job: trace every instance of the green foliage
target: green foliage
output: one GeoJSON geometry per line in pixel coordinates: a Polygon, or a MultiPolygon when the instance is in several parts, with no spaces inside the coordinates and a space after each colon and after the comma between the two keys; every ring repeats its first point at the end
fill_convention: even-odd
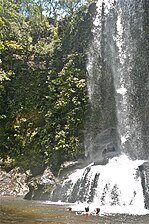
{"type": "Polygon", "coordinates": [[[4,22],[0,16],[0,51],[4,49],[3,36],[2,29],[4,25],[4,22]]]}
{"type": "Polygon", "coordinates": [[[2,6],[1,10],[0,25],[1,29],[0,38],[1,59],[0,64],[1,68],[0,73],[0,141],[1,157],[4,158],[10,157],[14,159],[16,164],[22,166],[26,169],[31,169],[34,174],[39,170],[43,170],[46,165],[50,165],[56,174],[62,163],[67,160],[75,159],[78,151],[81,150],[80,143],[82,138],[83,120],[87,105],[86,80],[86,52],[91,33],[91,23],[92,15],[87,6],[78,1],[56,1],[52,8],[53,1],[48,5],[46,0],[35,1],[25,0],[16,1],[0,0],[2,6]],[[60,13],[66,8],[70,8],[64,17],[60,19],[60,13]],[[52,19],[47,17],[46,13],[46,8],[51,7],[51,13],[52,19]]]}
{"type": "Polygon", "coordinates": [[[48,132],[45,136],[44,141],[46,150],[47,159],[56,155],[59,158],[57,159],[59,164],[53,164],[55,169],[59,168],[62,162],[76,157],[76,152],[78,148],[80,135],[79,131],[82,127],[82,122],[86,108],[87,102],[86,86],[85,73],[85,68],[81,70],[81,60],[78,55],[68,56],[66,62],[61,70],[57,73],[52,70],[49,74],[48,78],[49,84],[49,90],[50,90],[48,98],[50,107],[46,115],[46,129],[48,132]]]}

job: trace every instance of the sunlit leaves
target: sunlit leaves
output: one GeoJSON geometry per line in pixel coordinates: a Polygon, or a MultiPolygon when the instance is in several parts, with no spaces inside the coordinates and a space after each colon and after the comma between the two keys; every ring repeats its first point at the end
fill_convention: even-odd
{"type": "Polygon", "coordinates": [[[79,145],[81,137],[79,130],[83,128],[83,120],[87,105],[86,82],[86,57],[85,53],[88,36],[87,30],[91,28],[84,25],[88,14],[85,8],[80,8],[84,1],[39,0],[35,1],[31,0],[10,1],[6,0],[0,1],[4,5],[1,9],[0,25],[1,29],[0,38],[0,45],[2,58],[1,63],[0,78],[2,82],[0,90],[0,102],[3,107],[1,108],[0,119],[1,124],[0,131],[0,148],[3,148],[2,154],[15,158],[16,163],[25,167],[36,168],[36,167],[50,165],[56,173],[64,161],[76,158],[76,153],[79,149],[79,145]],[[47,15],[52,17],[48,19],[47,15]]]}
{"type": "Polygon", "coordinates": [[[16,42],[16,41],[11,40],[9,41],[5,41],[5,47],[7,47],[13,49],[23,49],[21,45],[16,42]]]}

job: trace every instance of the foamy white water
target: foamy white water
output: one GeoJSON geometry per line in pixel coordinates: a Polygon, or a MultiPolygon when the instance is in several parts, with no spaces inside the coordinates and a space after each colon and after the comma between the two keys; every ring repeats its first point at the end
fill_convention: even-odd
{"type": "MultiPolygon", "coordinates": [[[[112,158],[107,165],[101,166],[103,165],[98,165],[94,166],[90,165],[90,170],[87,175],[86,181],[86,185],[88,189],[88,196],[86,196],[86,200],[82,203],[78,202],[72,204],[73,210],[84,210],[85,206],[90,205],[90,211],[94,211],[96,207],[101,207],[101,214],[110,213],[118,213],[141,214],[145,214],[149,212],[144,208],[144,201],[143,192],[141,184],[141,179],[139,175],[138,167],[145,162],[141,160],[132,161],[125,155],[121,156],[112,158]],[[99,177],[92,204],[87,202],[92,190],[91,186],[95,178],[95,175],[99,175],[99,177]]],[[[64,181],[63,186],[67,185],[71,180],[72,184],[70,188],[66,193],[70,194],[74,186],[78,180],[82,180],[84,175],[86,175],[86,171],[89,166],[82,169],[77,170],[69,176],[67,180],[64,181]]]]}
{"type": "Polygon", "coordinates": [[[114,213],[145,214],[149,212],[144,207],[148,207],[148,177],[148,167],[139,168],[144,162],[148,155],[148,142],[144,137],[144,119],[143,121],[144,106],[141,100],[145,101],[143,97],[147,95],[146,86],[144,88],[145,81],[140,81],[143,75],[138,62],[141,62],[142,67],[147,66],[147,59],[143,59],[143,53],[140,54],[139,49],[141,50],[143,40],[143,25],[144,11],[143,7],[144,1],[124,0],[98,0],[96,4],[97,8],[97,12],[93,24],[93,40],[90,46],[87,68],[88,72],[88,92],[91,109],[91,115],[86,130],[84,146],[85,144],[86,157],[92,161],[98,162],[115,155],[123,153],[123,156],[111,158],[108,164],[104,165],[95,165],[91,164],[87,167],[77,170],[69,176],[62,184],[56,188],[57,194],[53,191],[53,197],[55,201],[61,198],[61,201],[70,202],[74,202],[73,207],[74,210],[83,210],[89,204],[91,212],[97,207],[101,207],[101,214],[114,213]],[[138,59],[141,55],[141,60],[138,59]],[[111,128],[114,132],[110,131],[111,128]]]}

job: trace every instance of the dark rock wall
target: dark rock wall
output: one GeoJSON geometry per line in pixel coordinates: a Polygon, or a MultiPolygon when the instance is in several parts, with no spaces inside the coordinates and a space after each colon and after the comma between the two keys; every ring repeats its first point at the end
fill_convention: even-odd
{"type": "Polygon", "coordinates": [[[139,167],[140,172],[141,176],[141,182],[143,190],[144,200],[145,208],[148,209],[149,209],[149,162],[145,162],[144,164],[139,167]]]}
{"type": "Polygon", "coordinates": [[[121,151],[127,154],[133,159],[144,159],[149,157],[149,104],[149,44],[149,4],[147,0],[140,2],[133,2],[133,4],[119,0],[120,1],[115,2],[106,16],[105,14],[106,8],[103,2],[101,12],[99,16],[101,21],[100,29],[96,28],[93,30],[95,36],[89,53],[88,78],[88,88],[90,103],[90,109],[86,121],[85,141],[86,157],[91,161],[102,160],[104,159],[103,154],[107,153],[107,157],[113,156],[107,152],[115,151],[113,155],[121,153],[121,151]],[[117,114],[123,113],[123,108],[120,108],[124,102],[121,94],[117,94],[116,91],[117,80],[123,78],[124,80],[124,85],[127,89],[127,110],[128,115],[124,114],[124,118],[121,119],[122,116],[117,114]],[[117,44],[115,40],[117,37],[117,26],[118,16],[122,15],[121,20],[121,24],[123,29],[122,42],[122,54],[124,62],[120,62],[120,56],[117,44]],[[126,124],[130,125],[130,135],[124,147],[122,147],[122,142],[120,141],[121,135],[127,135],[125,128],[126,124]],[[123,77],[119,77],[119,72],[123,72],[123,77]],[[124,120],[127,115],[128,122],[126,123],[124,120]],[[117,14],[118,9],[121,13],[117,14]]]}

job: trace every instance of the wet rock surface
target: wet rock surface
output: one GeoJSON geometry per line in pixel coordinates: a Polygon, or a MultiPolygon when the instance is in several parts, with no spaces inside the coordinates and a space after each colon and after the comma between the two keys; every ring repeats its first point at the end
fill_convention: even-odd
{"type": "Polygon", "coordinates": [[[141,182],[143,190],[144,200],[145,208],[148,209],[149,209],[149,162],[146,162],[140,166],[139,169],[141,176],[141,182]]]}
{"type": "Polygon", "coordinates": [[[52,191],[53,187],[58,181],[55,177],[51,171],[49,167],[47,167],[43,173],[44,174],[34,177],[32,177],[28,182],[29,191],[28,192],[25,196],[24,199],[31,200],[49,200],[50,192],[52,191]]]}
{"type": "Polygon", "coordinates": [[[70,174],[76,167],[76,163],[72,162],[67,162],[69,163],[64,164],[61,171],[58,176],[58,178],[55,177],[51,171],[49,167],[47,167],[41,175],[33,176],[31,172],[29,170],[24,172],[21,168],[17,167],[14,168],[9,171],[5,171],[1,166],[0,169],[0,195],[3,196],[20,196],[27,200],[50,200],[50,195],[51,191],[56,187],[54,186],[60,186],[62,181],[67,177],[67,174],[70,174]]]}
{"type": "Polygon", "coordinates": [[[8,172],[4,171],[0,166],[0,195],[5,196],[23,196],[27,193],[29,189],[27,183],[27,182],[29,175],[27,172],[25,173],[18,167],[17,167],[13,169],[8,172]]]}
{"type": "Polygon", "coordinates": [[[48,200],[49,198],[50,193],[57,180],[56,179],[49,168],[46,168],[42,175],[39,175],[35,177],[33,177],[30,171],[23,171],[20,167],[16,167],[12,169],[8,172],[3,169],[0,166],[0,195],[3,196],[20,196],[24,198],[24,199],[33,200],[48,200]]]}

